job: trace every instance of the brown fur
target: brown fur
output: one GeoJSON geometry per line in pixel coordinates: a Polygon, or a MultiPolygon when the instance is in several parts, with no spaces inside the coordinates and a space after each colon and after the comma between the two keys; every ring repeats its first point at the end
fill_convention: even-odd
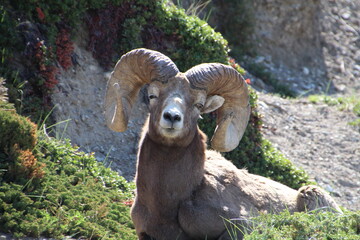
{"type": "Polygon", "coordinates": [[[185,235],[178,223],[178,211],[181,203],[189,198],[194,190],[199,186],[203,178],[204,172],[204,168],[205,136],[198,131],[188,147],[175,147],[161,146],[155,142],[146,134],[140,146],[139,157],[136,176],[137,192],[135,202],[131,212],[137,233],[140,234],[145,233],[157,239],[176,239],[180,234],[185,235]]]}
{"type": "MultiPolygon", "coordinates": [[[[201,93],[191,89],[189,82],[180,78],[176,78],[167,84],[154,82],[148,87],[158,96],[150,101],[150,115],[147,123],[144,128],[139,150],[136,179],[137,188],[135,201],[131,210],[131,214],[139,239],[176,240],[205,239],[231,239],[226,230],[225,219],[234,219],[242,228],[246,228],[248,219],[261,213],[275,213],[287,209],[291,212],[310,210],[326,206],[342,212],[331,197],[318,188],[313,186],[303,188],[298,192],[286,186],[263,177],[251,174],[244,170],[237,169],[232,163],[225,159],[218,152],[206,150],[206,137],[198,128],[196,123],[200,112],[193,106],[201,93]],[[184,125],[179,134],[172,138],[161,134],[159,123],[162,117],[162,110],[175,93],[183,97],[179,108],[185,113],[183,117],[184,125]]],[[[243,238],[239,232],[238,239],[243,238]]]]}

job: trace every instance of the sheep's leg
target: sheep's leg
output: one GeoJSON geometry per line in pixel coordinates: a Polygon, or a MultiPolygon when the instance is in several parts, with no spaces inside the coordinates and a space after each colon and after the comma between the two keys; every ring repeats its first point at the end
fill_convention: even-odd
{"type": "Polygon", "coordinates": [[[152,237],[145,233],[141,233],[139,237],[139,240],[156,240],[156,239],[152,237]]]}
{"type": "Polygon", "coordinates": [[[139,239],[140,240],[166,240],[170,239],[181,240],[191,240],[191,238],[186,235],[180,227],[173,225],[168,224],[164,225],[155,225],[150,228],[147,232],[142,232],[138,235],[139,239]]]}
{"type": "Polygon", "coordinates": [[[330,195],[320,188],[316,186],[310,185],[311,186],[306,186],[302,187],[298,190],[297,205],[298,211],[306,211],[319,210],[324,209],[328,211],[332,211],[342,213],[341,209],[339,207],[334,200],[330,195]]]}
{"type": "Polygon", "coordinates": [[[198,201],[194,200],[190,200],[185,202],[181,204],[178,217],[181,228],[190,236],[195,239],[219,239],[223,240],[230,239],[242,239],[242,234],[241,232],[244,228],[246,224],[246,220],[240,220],[239,215],[232,212],[221,204],[211,204],[207,201],[199,200],[198,201]],[[237,216],[237,218],[233,220],[228,220],[232,218],[229,216],[237,216]]]}
{"type": "Polygon", "coordinates": [[[147,234],[146,233],[146,225],[149,214],[147,208],[140,204],[135,200],[130,212],[131,213],[131,217],[135,227],[136,232],[140,240],[147,240],[149,239],[147,234]]]}
{"type": "Polygon", "coordinates": [[[180,227],[177,222],[173,222],[170,220],[163,224],[159,224],[155,223],[149,225],[147,231],[139,235],[144,237],[143,240],[168,240],[172,239],[177,240],[191,240],[191,239],[180,227]]]}
{"type": "Polygon", "coordinates": [[[135,199],[135,202],[131,210],[131,215],[139,240],[167,240],[171,239],[180,240],[191,240],[181,228],[177,222],[176,219],[172,220],[172,219],[167,220],[159,217],[156,218],[150,215],[146,207],[139,203],[135,199]]]}

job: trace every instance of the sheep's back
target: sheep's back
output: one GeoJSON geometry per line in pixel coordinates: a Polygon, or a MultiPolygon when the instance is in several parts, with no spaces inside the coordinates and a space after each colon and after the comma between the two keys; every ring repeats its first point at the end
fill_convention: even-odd
{"type": "Polygon", "coordinates": [[[240,215],[247,216],[259,212],[278,212],[287,209],[292,212],[296,211],[296,205],[297,191],[286,186],[280,183],[276,182],[264,177],[248,173],[248,171],[244,169],[238,169],[229,161],[222,157],[220,153],[209,150],[206,152],[205,171],[205,177],[204,181],[209,185],[206,188],[209,193],[214,190],[220,198],[216,200],[226,206],[236,208],[240,215]]]}

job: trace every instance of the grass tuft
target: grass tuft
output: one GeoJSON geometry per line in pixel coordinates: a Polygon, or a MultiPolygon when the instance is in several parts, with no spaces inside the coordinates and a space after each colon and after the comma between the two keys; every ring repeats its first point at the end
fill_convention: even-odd
{"type": "Polygon", "coordinates": [[[360,212],[345,211],[341,214],[330,212],[321,211],[310,213],[299,212],[292,214],[287,210],[277,214],[261,214],[260,216],[254,217],[246,221],[246,227],[241,227],[237,225],[237,221],[231,220],[223,220],[228,225],[227,229],[231,239],[238,239],[238,235],[244,235],[244,240],[277,239],[293,239],[297,240],[308,239],[348,239],[348,240],[360,238],[360,212]]]}
{"type": "Polygon", "coordinates": [[[349,122],[348,124],[355,127],[359,127],[358,128],[360,132],[360,99],[358,95],[347,96],[337,97],[333,97],[326,95],[310,95],[308,98],[310,102],[315,104],[321,102],[326,104],[330,106],[335,106],[341,111],[350,111],[354,113],[358,118],[353,121],[349,122]]]}

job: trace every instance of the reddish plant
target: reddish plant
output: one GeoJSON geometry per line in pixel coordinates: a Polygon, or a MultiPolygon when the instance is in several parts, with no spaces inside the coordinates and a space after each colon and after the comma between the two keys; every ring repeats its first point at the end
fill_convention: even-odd
{"type": "Polygon", "coordinates": [[[45,88],[50,90],[52,89],[58,84],[58,80],[56,78],[57,72],[58,74],[58,69],[54,66],[46,66],[46,68],[42,71],[41,72],[42,77],[46,80],[45,81],[44,86],[47,87],[45,88]]]}
{"type": "Polygon", "coordinates": [[[24,173],[25,173],[26,177],[31,178],[42,178],[45,174],[43,170],[44,164],[40,164],[38,163],[36,158],[32,153],[30,150],[20,150],[19,153],[18,160],[20,163],[20,169],[18,169],[24,173]]]}
{"type": "Polygon", "coordinates": [[[125,201],[124,200],[123,204],[129,207],[131,207],[133,205],[134,201],[133,199],[125,201]]]}
{"type": "Polygon", "coordinates": [[[36,11],[38,15],[38,18],[42,21],[44,21],[45,17],[45,15],[42,10],[41,8],[37,7],[36,6],[36,11]]]}
{"type": "Polygon", "coordinates": [[[59,32],[56,39],[55,44],[56,42],[56,56],[59,63],[65,70],[66,70],[73,65],[72,64],[71,56],[74,50],[73,43],[70,39],[70,33],[68,29],[62,28],[59,32]]]}
{"type": "Polygon", "coordinates": [[[51,51],[48,51],[46,46],[43,41],[38,41],[38,42],[35,47],[35,59],[37,60],[38,68],[40,76],[44,79],[44,85],[47,90],[49,90],[53,89],[58,82],[56,78],[56,74],[58,73],[58,69],[55,66],[48,64],[50,56],[49,55],[51,51]]]}
{"type": "MultiPolygon", "coordinates": [[[[234,58],[228,57],[228,62],[230,66],[231,66],[239,72],[241,73],[244,72],[244,71],[236,61],[234,58]]],[[[248,84],[251,84],[251,80],[248,78],[246,80],[245,78],[245,82],[248,84]]]]}
{"type": "Polygon", "coordinates": [[[43,169],[46,165],[38,162],[37,159],[29,149],[23,150],[19,148],[18,144],[15,144],[13,148],[12,147],[12,151],[11,155],[14,160],[14,164],[9,168],[9,172],[15,177],[23,176],[27,178],[35,178],[39,179],[43,177],[45,173],[43,169]]]}

